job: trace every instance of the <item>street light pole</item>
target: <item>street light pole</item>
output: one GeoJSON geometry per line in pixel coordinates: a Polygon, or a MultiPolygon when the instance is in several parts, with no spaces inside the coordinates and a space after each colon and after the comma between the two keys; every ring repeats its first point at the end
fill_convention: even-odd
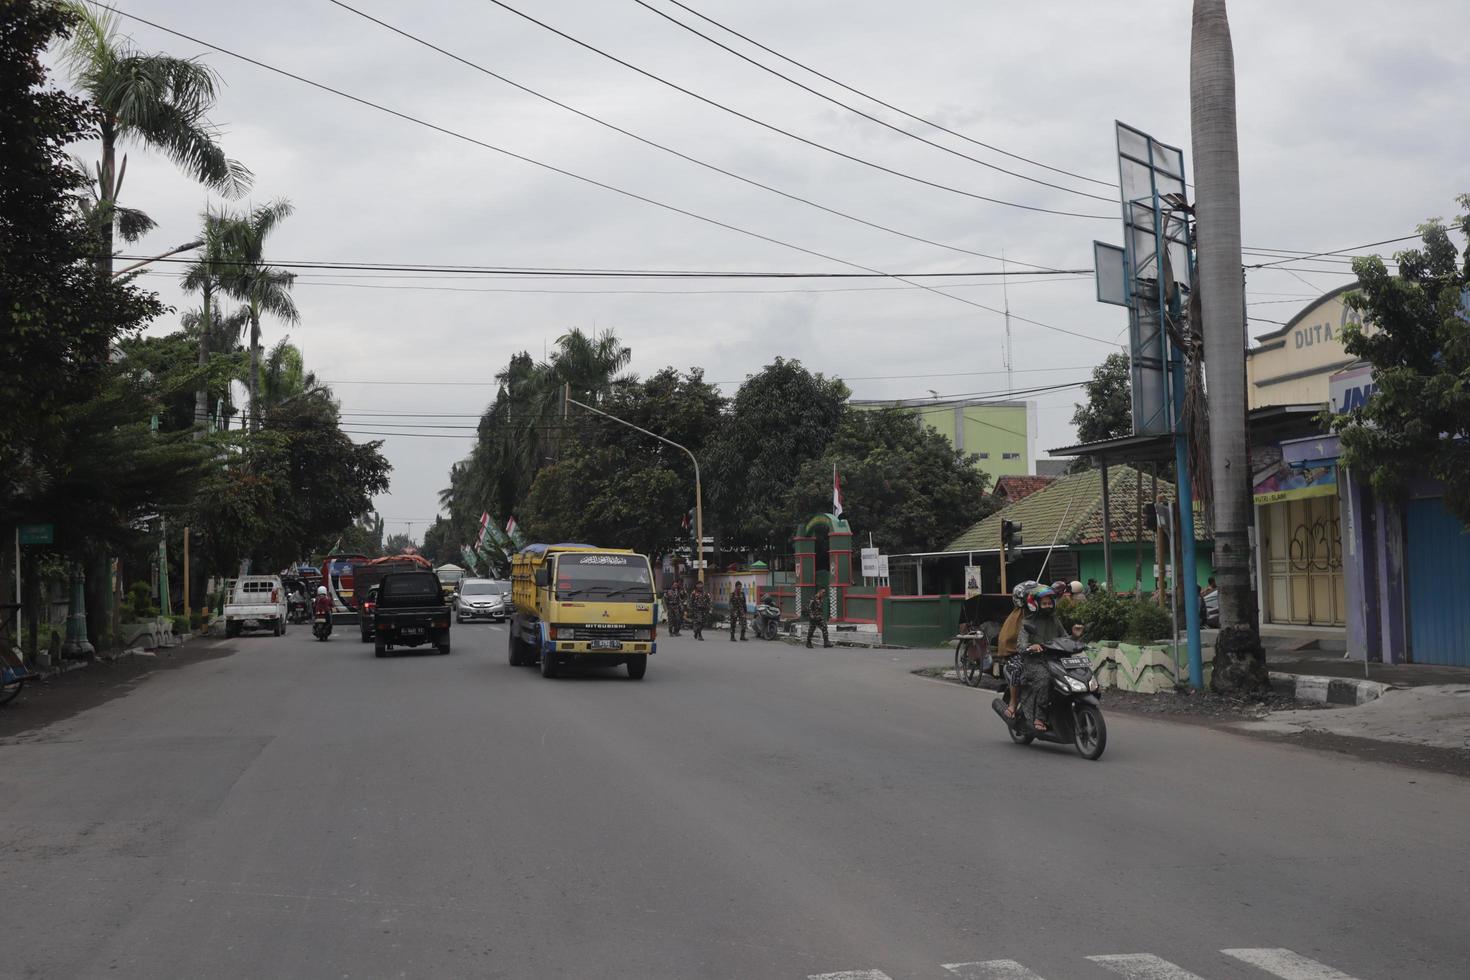
{"type": "Polygon", "coordinates": [[[205,244],[204,239],[200,239],[185,244],[156,256],[139,261],[123,269],[113,273],[114,278],[122,276],[134,270],[180,253],[201,247],[205,244]]]}
{"type": "Polygon", "coordinates": [[[567,415],[567,405],[574,405],[619,423],[643,434],[683,451],[690,459],[694,469],[696,494],[695,527],[698,581],[702,583],[705,579],[704,540],[702,529],[702,487],[700,469],[696,457],[688,448],[672,440],[592,406],[570,397],[570,384],[565,384],[563,392],[564,409],[563,418],[567,415]]]}

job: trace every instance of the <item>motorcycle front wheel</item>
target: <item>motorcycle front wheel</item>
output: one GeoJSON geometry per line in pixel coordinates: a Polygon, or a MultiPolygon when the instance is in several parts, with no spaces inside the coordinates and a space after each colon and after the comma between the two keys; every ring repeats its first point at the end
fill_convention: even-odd
{"type": "Polygon", "coordinates": [[[1099,759],[1106,747],[1107,737],[1106,726],[1099,706],[1084,703],[1076,708],[1074,744],[1082,757],[1091,761],[1099,759]]]}

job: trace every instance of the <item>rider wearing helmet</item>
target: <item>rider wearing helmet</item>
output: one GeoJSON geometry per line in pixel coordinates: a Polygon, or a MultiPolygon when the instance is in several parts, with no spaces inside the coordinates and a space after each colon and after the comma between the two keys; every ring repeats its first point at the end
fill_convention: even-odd
{"type": "Polygon", "coordinates": [[[1064,631],[1056,610],[1057,595],[1050,586],[1034,583],[1024,596],[1025,611],[1017,636],[1016,651],[1023,658],[1022,681],[1026,700],[1021,709],[1036,731],[1045,731],[1051,693],[1050,675],[1042,652],[1044,644],[1063,635],[1064,631]]]}
{"type": "Polygon", "coordinates": [[[1003,671],[1007,681],[1009,701],[1005,714],[1007,718],[1013,718],[1017,712],[1023,665],[1023,658],[1018,653],[1016,642],[1024,613],[1025,595],[1039,583],[1028,580],[1015,586],[1012,591],[1013,602],[1016,608],[1005,621],[997,638],[996,657],[1002,659],[1003,671]]]}
{"type": "Polygon", "coordinates": [[[325,586],[318,586],[316,593],[316,597],[313,604],[314,614],[318,616],[325,616],[330,620],[332,608],[330,599],[328,595],[328,591],[325,586]]]}

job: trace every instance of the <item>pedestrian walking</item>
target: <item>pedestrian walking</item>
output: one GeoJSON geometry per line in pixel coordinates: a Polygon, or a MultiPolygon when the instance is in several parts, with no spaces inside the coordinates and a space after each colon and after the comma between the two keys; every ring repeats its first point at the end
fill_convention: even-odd
{"type": "Polygon", "coordinates": [[[826,589],[818,589],[807,607],[808,619],[808,626],[805,645],[809,649],[813,647],[813,641],[814,631],[820,629],[823,639],[823,648],[833,647],[829,639],[827,626],[826,589]]]}
{"type": "Polygon", "coordinates": [[[669,631],[671,636],[679,636],[685,621],[688,595],[679,579],[675,578],[669,589],[665,593],[665,603],[669,620],[669,631]]]}
{"type": "Polygon", "coordinates": [[[730,598],[730,641],[736,641],[736,626],[738,621],[740,641],[746,641],[747,616],[746,597],[743,584],[737,581],[734,585],[730,598]]]}
{"type": "Polygon", "coordinates": [[[708,618],[711,607],[710,597],[704,589],[704,583],[697,581],[689,598],[689,624],[696,640],[703,641],[703,630],[708,618]]]}

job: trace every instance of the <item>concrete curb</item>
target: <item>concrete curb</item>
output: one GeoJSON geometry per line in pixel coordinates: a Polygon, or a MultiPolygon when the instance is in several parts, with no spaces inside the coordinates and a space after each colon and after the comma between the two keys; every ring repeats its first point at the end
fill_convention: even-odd
{"type": "Polygon", "coordinates": [[[1361,705],[1379,698],[1393,687],[1388,684],[1368,680],[1309,675],[1301,675],[1271,672],[1269,678],[1274,689],[1282,693],[1288,693],[1298,701],[1352,706],[1361,705]]]}

